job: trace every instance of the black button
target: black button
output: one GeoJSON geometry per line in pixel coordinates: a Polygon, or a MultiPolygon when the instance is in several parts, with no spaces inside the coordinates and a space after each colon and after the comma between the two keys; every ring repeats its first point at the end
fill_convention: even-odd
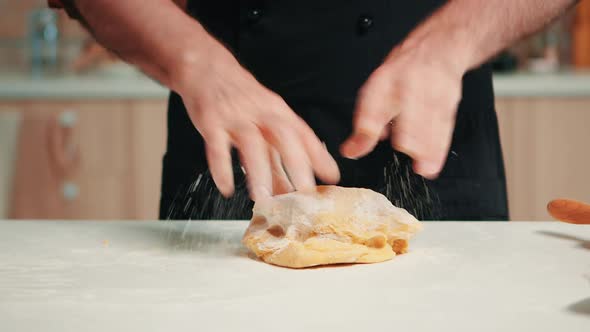
{"type": "Polygon", "coordinates": [[[257,22],[260,19],[261,15],[261,10],[257,8],[253,8],[253,9],[248,10],[247,14],[247,18],[248,22],[253,23],[257,22]]]}
{"type": "Polygon", "coordinates": [[[360,16],[357,23],[358,31],[360,34],[364,34],[368,32],[368,31],[373,25],[373,21],[372,17],[365,15],[361,15],[363,16],[360,16]]]}

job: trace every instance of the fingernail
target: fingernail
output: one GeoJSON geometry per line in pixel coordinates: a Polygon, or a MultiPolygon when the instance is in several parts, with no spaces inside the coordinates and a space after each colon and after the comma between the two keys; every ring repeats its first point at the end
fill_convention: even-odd
{"type": "Polygon", "coordinates": [[[314,190],[316,186],[315,179],[314,181],[313,175],[306,180],[302,189],[305,190],[314,190]]]}
{"type": "Polygon", "coordinates": [[[230,198],[234,193],[234,188],[232,187],[230,188],[225,188],[221,190],[220,191],[222,195],[226,198],[230,198]]]}
{"type": "Polygon", "coordinates": [[[357,157],[350,155],[343,154],[343,158],[344,157],[347,159],[354,160],[358,160],[358,157],[357,157]]]}
{"type": "Polygon", "coordinates": [[[349,140],[350,141],[346,141],[341,147],[340,152],[342,156],[348,159],[356,160],[359,158],[358,157],[351,153],[351,150],[355,149],[353,148],[355,147],[351,146],[355,144],[353,143],[349,140]]]}
{"type": "Polygon", "coordinates": [[[304,177],[302,173],[298,179],[299,180],[294,182],[299,184],[296,189],[299,191],[307,191],[315,189],[316,186],[315,179],[312,172],[311,174],[311,172],[306,175],[304,177]]]}
{"type": "Polygon", "coordinates": [[[439,173],[431,173],[433,174],[429,174],[423,175],[423,177],[429,180],[436,180],[434,179],[438,178],[439,173]]]}
{"type": "Polygon", "coordinates": [[[330,182],[333,184],[337,183],[341,180],[340,179],[341,176],[339,167],[336,161],[332,159],[330,163],[332,164],[331,167],[332,167],[334,172],[333,174],[333,178],[331,178],[329,182],[330,182]]]}
{"type": "Polygon", "coordinates": [[[306,193],[313,192],[317,189],[316,188],[315,184],[311,186],[309,186],[307,185],[300,188],[297,191],[306,193]]]}
{"type": "Polygon", "coordinates": [[[256,186],[251,190],[252,200],[256,201],[271,197],[273,195],[272,194],[269,189],[263,186],[256,186]]]}
{"type": "Polygon", "coordinates": [[[215,181],[215,184],[218,190],[222,195],[223,196],[227,198],[231,197],[234,193],[235,188],[234,187],[233,182],[229,181],[226,181],[225,179],[221,179],[217,181],[215,181]]]}
{"type": "MultiPolygon", "coordinates": [[[[344,152],[343,156],[349,159],[357,160],[370,152],[371,147],[371,143],[373,138],[367,131],[363,131],[355,134],[349,140],[345,142],[343,152],[344,152]]],[[[374,138],[377,140],[378,136],[374,138]]]]}
{"type": "Polygon", "coordinates": [[[433,179],[437,178],[440,172],[440,165],[437,163],[418,163],[416,166],[415,172],[419,174],[428,179],[433,179]]]}

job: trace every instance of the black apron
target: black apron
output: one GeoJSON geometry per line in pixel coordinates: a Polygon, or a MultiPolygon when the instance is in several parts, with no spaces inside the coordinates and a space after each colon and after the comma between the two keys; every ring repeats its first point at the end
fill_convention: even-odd
{"type": "MultiPolygon", "coordinates": [[[[391,49],[398,43],[419,23],[442,4],[443,0],[400,1],[380,0],[298,0],[240,1],[236,0],[188,1],[188,11],[212,34],[219,39],[260,82],[277,93],[310,125],[338,162],[342,175],[339,185],[371,188],[387,195],[392,202],[407,209],[421,219],[454,220],[507,220],[508,214],[505,178],[495,110],[490,66],[485,65],[466,74],[463,80],[463,97],[459,107],[452,145],[448,159],[439,178],[429,182],[411,172],[411,160],[403,154],[393,151],[387,142],[383,142],[367,157],[355,161],[342,158],[338,152],[339,145],[352,133],[352,116],[358,90],[391,49]]],[[[169,101],[167,150],[164,158],[160,219],[240,219],[249,217],[251,205],[245,192],[244,179],[236,159],[235,172],[239,189],[231,200],[221,198],[208,174],[203,141],[190,121],[180,96],[172,91],[169,101]]]]}

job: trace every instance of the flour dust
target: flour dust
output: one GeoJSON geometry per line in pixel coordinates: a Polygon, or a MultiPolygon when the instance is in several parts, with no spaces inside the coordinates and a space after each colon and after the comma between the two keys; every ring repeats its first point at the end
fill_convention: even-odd
{"type": "MultiPolygon", "coordinates": [[[[234,174],[236,189],[234,195],[229,198],[223,197],[217,189],[209,172],[199,173],[184,186],[179,189],[169,208],[167,218],[169,220],[239,220],[250,219],[253,203],[249,198],[244,174],[239,166],[234,166],[234,174]]],[[[404,208],[421,220],[436,220],[440,213],[438,197],[431,189],[426,180],[413,172],[410,158],[402,154],[394,153],[393,157],[383,168],[383,182],[381,186],[373,189],[383,194],[396,206],[404,208]]]]}

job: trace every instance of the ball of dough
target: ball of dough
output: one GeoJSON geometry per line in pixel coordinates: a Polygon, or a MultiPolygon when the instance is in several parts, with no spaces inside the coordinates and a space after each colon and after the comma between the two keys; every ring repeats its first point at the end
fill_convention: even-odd
{"type": "Polygon", "coordinates": [[[318,186],[315,192],[296,192],[280,195],[255,203],[253,210],[253,217],[243,237],[243,243],[257,256],[267,263],[292,268],[300,268],[321,265],[347,263],[370,263],[386,261],[407,251],[408,241],[415,233],[422,229],[421,223],[404,209],[397,208],[383,195],[367,189],[332,186],[318,186]]]}

